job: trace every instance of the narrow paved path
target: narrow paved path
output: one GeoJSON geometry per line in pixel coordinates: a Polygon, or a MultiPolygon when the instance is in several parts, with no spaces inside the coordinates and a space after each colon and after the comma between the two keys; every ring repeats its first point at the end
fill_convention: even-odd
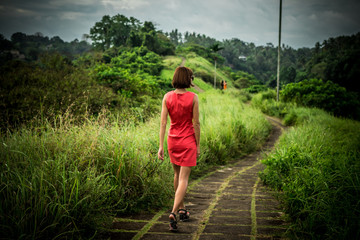
{"type": "Polygon", "coordinates": [[[119,218],[114,221],[111,239],[177,239],[181,240],[190,239],[195,240],[199,239],[204,240],[259,239],[283,239],[286,228],[286,223],[282,218],[283,214],[278,203],[271,193],[260,181],[258,174],[264,167],[259,160],[263,152],[271,149],[281,134],[283,127],[277,119],[268,117],[273,126],[273,130],[268,140],[264,145],[262,149],[243,158],[231,164],[224,166],[202,178],[192,182],[185,200],[186,205],[191,214],[191,221],[178,223],[179,233],[171,233],[168,229],[168,217],[170,210],[163,210],[154,215],[148,215],[130,216],[126,218],[119,218]]]}

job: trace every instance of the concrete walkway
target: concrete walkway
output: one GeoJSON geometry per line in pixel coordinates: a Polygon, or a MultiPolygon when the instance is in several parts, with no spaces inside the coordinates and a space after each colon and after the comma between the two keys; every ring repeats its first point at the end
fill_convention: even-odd
{"type": "Polygon", "coordinates": [[[175,233],[168,232],[168,218],[170,210],[163,210],[155,214],[129,216],[125,218],[119,218],[115,219],[111,235],[111,239],[175,239],[183,240],[188,239],[214,240],[249,239],[285,239],[284,234],[287,228],[286,222],[282,218],[283,214],[278,203],[271,193],[260,181],[258,174],[264,167],[259,160],[263,152],[271,149],[281,134],[283,127],[280,122],[276,119],[268,117],[273,126],[273,130],[268,140],[264,145],[262,149],[239,160],[226,166],[220,167],[206,176],[191,183],[188,193],[185,200],[186,205],[191,214],[190,222],[182,222],[178,221],[179,232],[175,233]]]}

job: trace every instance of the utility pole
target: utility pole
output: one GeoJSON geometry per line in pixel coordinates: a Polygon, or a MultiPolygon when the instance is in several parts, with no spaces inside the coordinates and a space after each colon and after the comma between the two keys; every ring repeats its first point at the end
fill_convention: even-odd
{"type": "Polygon", "coordinates": [[[282,10],[282,0],[280,0],[279,17],[279,30],[278,47],[278,55],[277,72],[277,101],[279,101],[279,88],[280,70],[280,62],[281,44],[281,28],[282,10]]]}
{"type": "Polygon", "coordinates": [[[215,59],[215,68],[214,81],[214,89],[216,89],[216,57],[215,59]]]}

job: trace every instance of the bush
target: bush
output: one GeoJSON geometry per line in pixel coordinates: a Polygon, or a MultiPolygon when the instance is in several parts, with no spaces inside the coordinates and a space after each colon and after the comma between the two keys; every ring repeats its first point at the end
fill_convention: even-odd
{"type": "Polygon", "coordinates": [[[273,90],[270,90],[256,94],[252,97],[252,105],[258,108],[264,113],[269,115],[278,117],[282,118],[283,117],[290,111],[293,106],[293,104],[281,102],[282,101],[276,101],[276,92],[273,90]]]}
{"type": "Polygon", "coordinates": [[[88,71],[81,68],[75,68],[68,59],[58,54],[44,55],[37,63],[29,63],[17,61],[10,62],[1,68],[0,83],[0,93],[1,97],[0,114],[0,127],[3,129],[20,125],[30,121],[38,116],[45,118],[49,118],[60,113],[68,112],[75,116],[82,117],[87,114],[98,114],[102,108],[113,107],[122,102],[121,98],[118,98],[108,87],[99,86],[93,78],[89,77],[88,71]]]}
{"type": "Polygon", "coordinates": [[[196,77],[200,78],[204,81],[211,84],[212,83],[213,85],[214,80],[214,76],[212,75],[207,71],[200,69],[201,70],[197,70],[194,74],[196,77]]]}
{"type": "MultiPolygon", "coordinates": [[[[269,89],[267,88],[269,87],[267,87],[264,85],[252,85],[249,87],[244,89],[244,91],[246,91],[250,93],[255,93],[264,92],[269,89]]],[[[236,82],[238,81],[235,81],[234,85],[235,84],[236,87],[236,82]]]]}
{"type": "Polygon", "coordinates": [[[351,117],[349,118],[360,119],[360,103],[357,97],[354,93],[347,92],[345,88],[341,87],[341,86],[330,81],[325,82],[321,80],[317,79],[309,79],[311,80],[306,80],[296,83],[287,84],[281,92],[281,97],[283,101],[288,102],[294,102],[301,106],[314,107],[320,108],[325,110],[338,116],[351,117]]]}
{"type": "Polygon", "coordinates": [[[130,50],[123,49],[120,55],[112,58],[109,64],[104,63],[95,65],[93,73],[98,82],[99,83],[104,86],[112,88],[114,92],[122,96],[130,102],[136,102],[140,101],[141,96],[146,95],[154,97],[159,97],[158,84],[156,76],[159,75],[162,68],[162,60],[158,55],[150,51],[145,47],[141,47],[130,50]]]}

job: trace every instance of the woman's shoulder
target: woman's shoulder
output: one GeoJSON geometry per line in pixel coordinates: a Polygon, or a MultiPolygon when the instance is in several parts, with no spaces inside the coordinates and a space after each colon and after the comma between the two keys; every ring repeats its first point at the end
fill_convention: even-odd
{"type": "Polygon", "coordinates": [[[195,97],[197,97],[197,94],[193,92],[188,91],[187,93],[192,96],[195,97]]]}
{"type": "Polygon", "coordinates": [[[174,91],[170,91],[166,93],[165,93],[163,98],[164,100],[168,99],[168,97],[174,94],[174,91]]]}
{"type": "Polygon", "coordinates": [[[164,97],[165,97],[174,93],[174,91],[170,91],[166,93],[165,93],[164,97]]]}

